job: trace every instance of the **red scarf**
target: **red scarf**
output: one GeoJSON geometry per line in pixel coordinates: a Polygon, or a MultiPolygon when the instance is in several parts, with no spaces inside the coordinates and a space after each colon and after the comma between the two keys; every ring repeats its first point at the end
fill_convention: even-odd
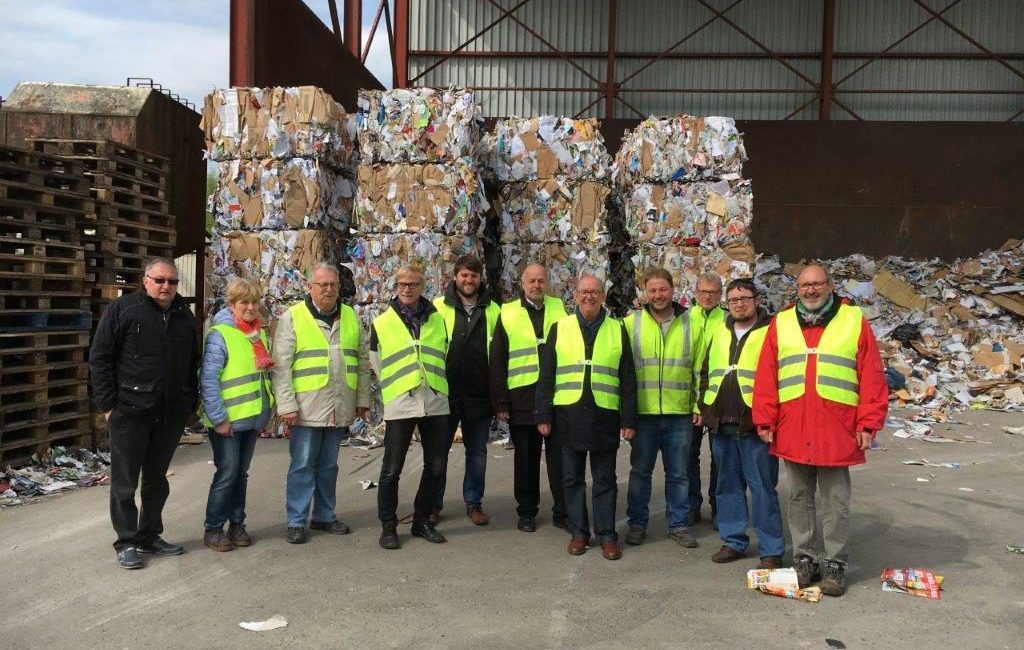
{"type": "Polygon", "coordinates": [[[254,350],[256,367],[260,370],[265,370],[273,367],[273,361],[268,351],[260,338],[261,324],[258,318],[251,323],[247,322],[235,316],[235,325],[251,342],[254,350]]]}

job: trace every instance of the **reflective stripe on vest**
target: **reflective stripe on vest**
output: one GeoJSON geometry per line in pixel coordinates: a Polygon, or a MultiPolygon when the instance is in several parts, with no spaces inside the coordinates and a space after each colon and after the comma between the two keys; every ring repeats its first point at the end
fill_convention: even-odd
{"type": "Polygon", "coordinates": [[[539,362],[538,345],[544,343],[551,327],[566,315],[564,304],[557,298],[545,296],[542,332],[542,337],[538,340],[529,314],[519,299],[503,304],[500,311],[501,322],[509,341],[507,387],[510,389],[534,385],[539,379],[539,362]]]}
{"type": "MultiPolygon", "coordinates": [[[[501,311],[497,304],[492,301],[490,301],[485,309],[486,327],[486,355],[489,360],[490,348],[495,327],[501,311]]],[[[451,340],[455,326],[455,319],[456,315],[455,308],[446,303],[442,295],[434,299],[433,303],[442,316],[445,323],[448,339],[451,340]]]]}
{"type": "Polygon", "coordinates": [[[710,331],[708,366],[708,384],[701,401],[706,405],[714,404],[724,378],[731,372],[735,372],[742,399],[748,407],[752,407],[753,388],[757,365],[767,332],[767,326],[756,327],[745,335],[742,349],[736,363],[730,365],[730,356],[733,334],[724,321],[710,331]]]}
{"type": "Polygon", "coordinates": [[[420,327],[420,339],[414,339],[402,319],[390,306],[386,311],[372,322],[376,332],[380,359],[380,381],[383,403],[387,404],[397,397],[419,387],[425,379],[432,389],[443,395],[448,395],[448,386],[445,374],[445,358],[447,340],[443,318],[436,310],[420,327]]]}
{"type": "Polygon", "coordinates": [[[711,333],[716,329],[718,325],[725,322],[726,311],[719,306],[714,307],[709,313],[705,313],[703,308],[694,303],[687,311],[695,343],[694,368],[699,369],[703,366],[707,351],[711,333]]]}
{"type": "MultiPolygon", "coordinates": [[[[273,392],[269,372],[257,370],[253,345],[249,338],[237,328],[226,324],[211,326],[210,330],[219,332],[223,338],[227,352],[227,361],[220,374],[221,397],[226,408],[228,420],[234,422],[244,419],[258,416],[263,408],[262,395],[264,391],[268,397],[268,404],[272,409],[274,402],[273,392]]],[[[261,329],[260,339],[265,347],[270,351],[265,333],[261,329]]]]}
{"type": "Polygon", "coordinates": [[[808,348],[794,308],[786,309],[776,317],[778,344],[778,380],[779,402],[785,402],[801,397],[805,391],[808,354],[817,355],[815,386],[818,394],[823,398],[853,406],[859,405],[859,385],[856,362],[863,319],[861,310],[857,307],[843,304],[827,325],[816,348],[808,348]]]}
{"type": "MultiPolygon", "coordinates": [[[[290,307],[296,342],[292,363],[292,378],[293,388],[296,393],[316,391],[326,387],[329,377],[330,345],[322,329],[316,322],[304,300],[290,307]]],[[[339,348],[344,365],[345,380],[350,389],[356,390],[358,382],[358,351],[360,331],[358,319],[350,306],[342,304],[338,314],[339,340],[339,348]]]]}
{"type": "Polygon", "coordinates": [[[622,352],[621,331],[622,324],[607,314],[594,342],[592,359],[586,359],[586,347],[576,314],[563,317],[556,325],[557,337],[555,346],[556,360],[554,406],[565,406],[575,404],[581,399],[588,365],[590,369],[589,379],[596,406],[617,411],[619,405],[619,386],[618,369],[622,352]]]}
{"type": "Polygon", "coordinates": [[[693,392],[693,354],[695,339],[689,318],[685,314],[674,318],[667,333],[663,336],[661,326],[645,308],[629,314],[624,323],[631,336],[631,343],[638,384],[638,413],[643,414],[689,414],[692,408],[693,392]]]}

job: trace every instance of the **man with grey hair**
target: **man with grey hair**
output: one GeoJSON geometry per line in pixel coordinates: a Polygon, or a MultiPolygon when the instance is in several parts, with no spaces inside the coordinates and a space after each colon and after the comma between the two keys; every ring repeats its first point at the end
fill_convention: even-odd
{"type": "MultiPolygon", "coordinates": [[[[694,368],[698,369],[702,367],[707,349],[707,342],[712,332],[725,322],[726,311],[722,308],[721,303],[723,285],[721,277],[714,273],[704,273],[697,279],[694,302],[688,311],[691,331],[697,343],[697,352],[694,358],[694,368]]],[[[702,520],[701,507],[703,501],[700,472],[700,452],[706,429],[698,416],[695,421],[687,471],[689,500],[688,524],[693,525],[702,520]]],[[[713,455],[711,456],[708,489],[708,499],[714,520],[716,513],[715,489],[717,476],[717,470],[713,455]]]]}
{"type": "Polygon", "coordinates": [[[365,414],[369,406],[369,366],[366,345],[361,341],[359,321],[353,309],[339,301],[339,273],[337,267],[322,262],[316,266],[307,286],[308,292],[304,300],[291,306],[278,321],[273,344],[273,383],[279,418],[289,430],[290,463],[286,484],[287,542],[297,544],[307,541],[306,523],[309,518],[310,528],[338,535],[349,534],[350,528],[336,517],[336,491],[340,442],[356,416],[365,414]]]}
{"type": "Polygon", "coordinates": [[[136,569],[144,566],[138,554],[177,555],[185,552],[181,546],[163,541],[162,509],[170,492],[166,474],[189,415],[198,408],[198,370],[200,358],[193,314],[183,299],[177,295],[178,271],[171,259],[154,258],[145,267],[142,291],[117,298],[103,311],[90,351],[91,379],[95,403],[107,420],[111,458],[110,515],[117,537],[114,545],[121,568],[136,569]],[[141,475],[141,510],[136,506],[135,495],[141,475]]]}

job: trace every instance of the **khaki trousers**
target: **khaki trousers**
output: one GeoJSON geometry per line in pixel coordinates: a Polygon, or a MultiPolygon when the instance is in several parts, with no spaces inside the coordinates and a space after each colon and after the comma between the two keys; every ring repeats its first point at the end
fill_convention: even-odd
{"type": "Polygon", "coordinates": [[[845,567],[848,563],[848,549],[851,490],[849,467],[830,467],[806,465],[786,460],[785,464],[790,480],[790,492],[788,512],[788,524],[792,540],[794,563],[804,554],[818,561],[836,561],[845,567]],[[817,520],[820,513],[820,528],[817,520]]]}

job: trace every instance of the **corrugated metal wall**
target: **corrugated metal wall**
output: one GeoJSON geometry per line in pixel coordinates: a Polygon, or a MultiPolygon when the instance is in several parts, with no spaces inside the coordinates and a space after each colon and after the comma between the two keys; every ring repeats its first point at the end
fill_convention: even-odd
{"type": "MultiPolygon", "coordinates": [[[[741,119],[782,119],[806,103],[795,119],[818,119],[818,102],[813,100],[821,75],[823,0],[705,0],[762,45],[763,49],[720,18],[701,29],[715,14],[697,0],[620,0],[616,28],[616,78],[624,102],[615,102],[615,117],[670,113],[725,114],[741,119]],[[650,63],[652,58],[692,34],[672,51],[678,55],[650,63]],[[789,67],[766,56],[765,51],[795,55],[786,59],[789,67]]],[[[549,53],[553,50],[517,22],[507,18],[465,47],[465,51],[495,55],[451,57],[416,80],[445,53],[464,43],[501,16],[496,4],[511,10],[519,0],[410,0],[409,76],[414,86],[458,84],[477,87],[488,115],[573,114],[607,117],[599,84],[607,80],[608,0],[531,0],[512,14],[558,49],[569,54],[575,66],[562,58],[526,56],[530,52],[549,53]],[[561,90],[517,90],[525,87],[561,90]]],[[[902,58],[879,58],[845,80],[846,76],[932,17],[912,0],[836,0],[834,79],[838,99],[865,120],[962,120],[1005,121],[1024,105],[1024,80],[974,46],[936,18],[890,51],[902,58]],[[951,91],[934,94],[883,93],[874,91],[907,89],[951,91]],[[971,59],[905,57],[919,54],[962,54],[971,59]],[[971,95],[962,91],[999,91],[971,95]]],[[[995,53],[1010,53],[1007,64],[1024,71],[1024,3],[1019,0],[961,0],[941,16],[995,53]]],[[[938,13],[953,0],[924,0],[938,13]]],[[[834,104],[831,119],[855,119],[834,104]]]]}

